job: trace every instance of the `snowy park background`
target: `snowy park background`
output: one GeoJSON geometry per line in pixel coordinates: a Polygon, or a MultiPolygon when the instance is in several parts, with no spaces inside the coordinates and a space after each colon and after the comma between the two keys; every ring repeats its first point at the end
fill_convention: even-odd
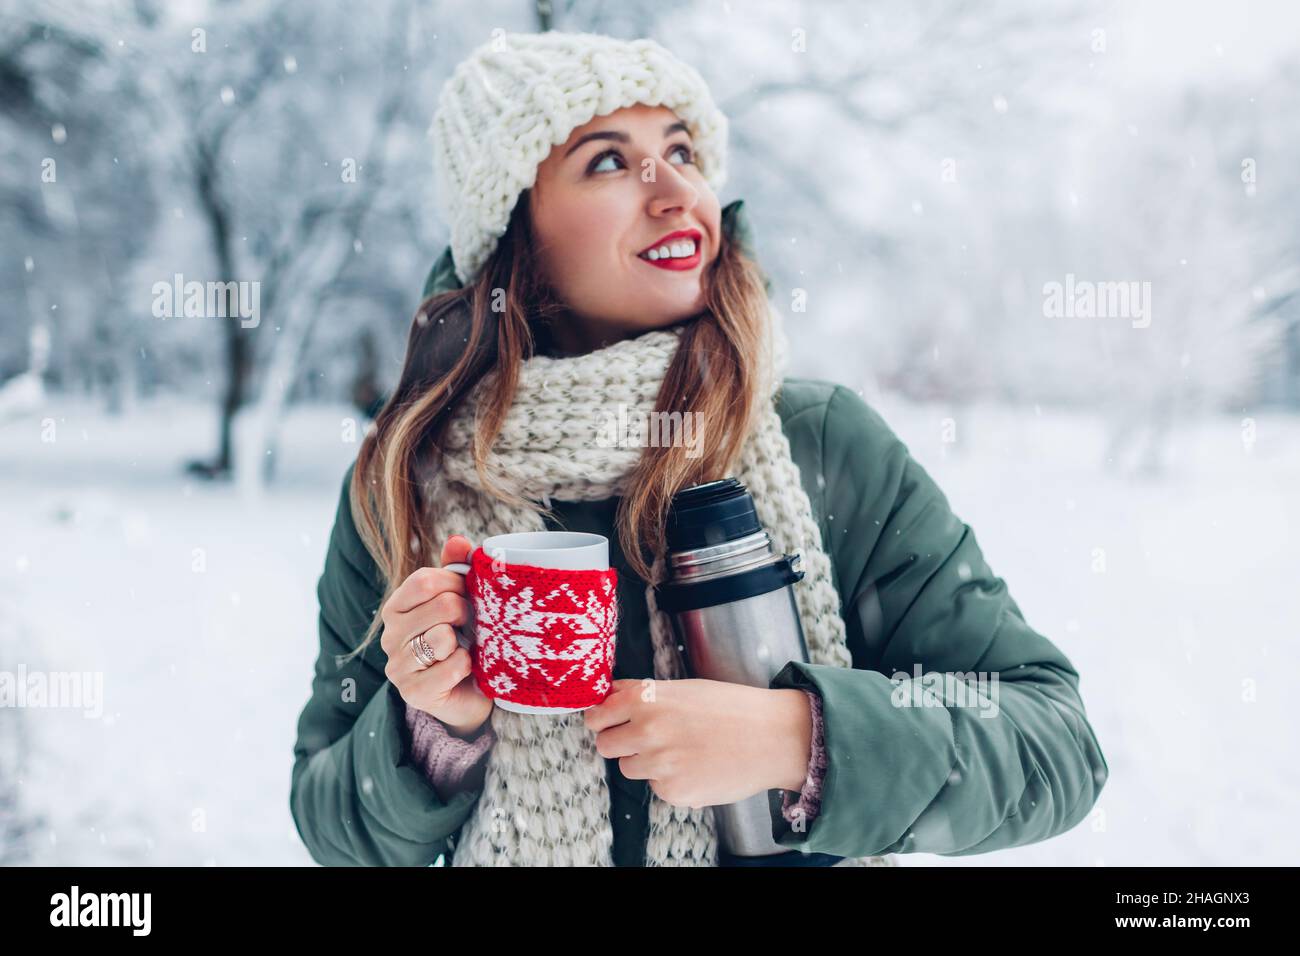
{"type": "MultiPolygon", "coordinates": [[[[1295,864],[1300,760],[1288,694],[1300,669],[1300,503],[1300,17],[1288,3],[817,3],[607,3],[555,2],[552,27],[654,37],[700,68],[732,122],[730,174],[722,202],[743,197],[794,346],[793,372],[849,384],[876,407],[944,490],[1031,623],[1070,656],[1111,775],[1094,812],[1070,833],[1033,846],[972,857],[902,856],[904,865],[1295,864]],[[1073,280],[1150,282],[1150,319],[1050,315],[1043,288],[1073,280]]],[[[448,239],[432,210],[427,128],[442,78],[495,28],[532,31],[546,25],[532,3],[376,0],[362,17],[304,2],[19,2],[0,21],[0,670],[102,673],[103,712],[0,706],[0,864],[311,864],[287,806],[292,747],[317,648],[315,590],[343,476],[369,413],[395,381],[424,276],[448,239]],[[154,314],[154,286],[180,273],[189,281],[259,280],[261,321],[154,314]]]]}

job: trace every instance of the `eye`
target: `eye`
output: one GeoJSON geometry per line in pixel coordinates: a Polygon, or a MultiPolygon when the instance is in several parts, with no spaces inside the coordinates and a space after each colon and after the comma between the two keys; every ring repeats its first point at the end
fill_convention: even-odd
{"type": "Polygon", "coordinates": [[[694,164],[695,161],[693,151],[688,144],[681,143],[674,146],[674,151],[679,150],[683,151],[685,155],[685,164],[694,164]]]}
{"type": "Polygon", "coordinates": [[[611,170],[601,170],[597,167],[607,159],[613,158],[617,158],[621,160],[621,156],[616,149],[609,149],[596,156],[588,168],[588,173],[601,172],[611,170]]]}
{"type": "MultiPolygon", "coordinates": [[[[613,171],[611,168],[601,169],[601,164],[610,159],[617,159],[622,163],[622,157],[617,149],[611,148],[595,156],[587,169],[588,174],[613,171]]],[[[695,164],[694,154],[690,146],[684,143],[678,143],[671,148],[673,153],[681,152],[685,158],[683,164],[695,164]]]]}

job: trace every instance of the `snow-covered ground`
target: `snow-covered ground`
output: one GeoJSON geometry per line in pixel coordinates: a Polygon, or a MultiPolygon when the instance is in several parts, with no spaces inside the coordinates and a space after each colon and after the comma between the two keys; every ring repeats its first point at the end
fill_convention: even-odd
{"type": "MultiPolygon", "coordinates": [[[[289,814],[288,791],[297,717],[308,695],[317,639],[315,591],[343,472],[358,447],[342,439],[346,407],[291,409],[277,482],[261,500],[186,478],[179,463],[212,450],[216,423],[212,409],[168,399],[115,419],[82,402],[55,400],[37,417],[0,424],[0,668],[101,673],[103,716],[96,719],[69,708],[0,708],[0,742],[21,732],[20,810],[36,824],[23,844],[0,848],[0,856],[41,864],[310,864],[289,814]],[[54,441],[42,441],[42,419],[55,419],[54,441]]],[[[1291,544],[1300,527],[1300,419],[1258,415],[1256,442],[1247,450],[1238,417],[1207,418],[1174,433],[1169,476],[1151,481],[1110,476],[1099,471],[1104,434],[1090,416],[988,406],[960,412],[957,445],[940,444],[942,409],[878,403],[877,407],[942,487],[1033,626],[1060,644],[1080,672],[1083,697],[1111,771],[1093,815],[1065,836],[1028,847],[972,857],[905,856],[905,865],[1128,864],[1295,864],[1298,829],[1292,812],[1300,789],[1300,756],[1288,697],[1300,664],[1300,563],[1291,544]]]]}

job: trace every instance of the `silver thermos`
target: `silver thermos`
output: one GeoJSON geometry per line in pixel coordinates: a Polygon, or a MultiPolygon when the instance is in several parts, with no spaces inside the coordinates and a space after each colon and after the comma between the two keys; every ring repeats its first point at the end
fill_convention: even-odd
{"type": "MultiPolygon", "coordinates": [[[[683,489],[674,496],[666,521],[667,579],[655,589],[657,607],[669,615],[689,676],[767,688],[772,678],[791,660],[809,660],[793,588],[805,573],[797,567],[801,556],[775,553],[768,535],[758,521],[751,496],[738,479],[731,477],[683,489]]],[[[715,806],[719,844],[734,857],[760,857],[791,852],[772,838],[773,817],[779,818],[780,790],[769,790],[732,804],[715,806]]]]}

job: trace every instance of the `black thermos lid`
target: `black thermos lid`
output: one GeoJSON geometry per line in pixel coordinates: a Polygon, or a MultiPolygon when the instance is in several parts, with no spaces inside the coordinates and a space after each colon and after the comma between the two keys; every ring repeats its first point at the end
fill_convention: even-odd
{"type": "Polygon", "coordinates": [[[665,525],[665,535],[668,551],[675,552],[702,548],[745,537],[763,529],[755,512],[753,499],[738,479],[730,477],[685,488],[673,496],[665,525]]]}

